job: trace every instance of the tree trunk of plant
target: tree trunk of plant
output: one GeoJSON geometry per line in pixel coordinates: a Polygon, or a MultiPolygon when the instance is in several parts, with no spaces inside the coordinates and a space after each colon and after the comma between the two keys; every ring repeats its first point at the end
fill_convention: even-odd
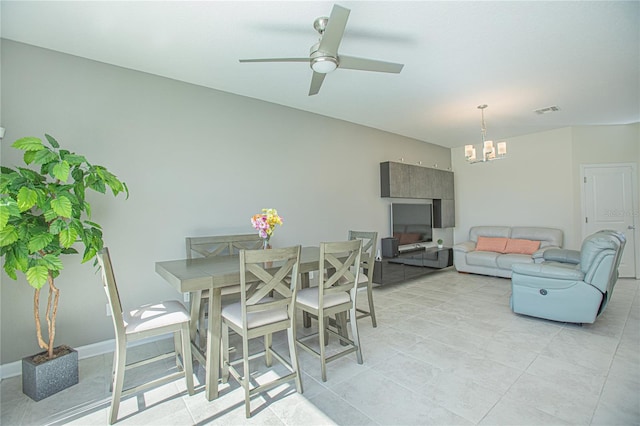
{"type": "Polygon", "coordinates": [[[59,296],[59,291],[54,284],[54,280],[52,275],[50,272],[47,279],[49,286],[49,292],[45,317],[47,322],[48,342],[45,341],[42,334],[42,330],[39,307],[40,289],[35,289],[34,300],[34,315],[36,326],[36,331],[38,343],[41,348],[48,351],[48,358],[53,358],[53,344],[55,336],[55,327],[59,296]]]}

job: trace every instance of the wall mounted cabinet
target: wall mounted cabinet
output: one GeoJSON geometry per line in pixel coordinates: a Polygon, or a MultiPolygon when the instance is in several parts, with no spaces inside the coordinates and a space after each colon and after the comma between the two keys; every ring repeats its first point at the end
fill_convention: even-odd
{"type": "Polygon", "coordinates": [[[429,168],[410,164],[391,162],[381,162],[380,169],[381,197],[398,198],[433,199],[434,217],[434,228],[443,228],[455,226],[454,181],[454,175],[451,171],[429,168]]]}

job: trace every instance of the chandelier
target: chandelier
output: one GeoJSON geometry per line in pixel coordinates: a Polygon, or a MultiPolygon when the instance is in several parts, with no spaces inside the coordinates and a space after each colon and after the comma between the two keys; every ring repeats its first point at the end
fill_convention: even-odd
{"type": "Polygon", "coordinates": [[[482,143],[481,147],[482,151],[482,158],[477,158],[475,145],[465,145],[465,157],[468,162],[472,164],[480,162],[486,162],[501,159],[506,157],[507,151],[506,142],[502,141],[497,143],[497,153],[493,141],[486,140],[486,129],[484,117],[484,110],[488,106],[485,104],[476,107],[481,110],[481,127],[482,143]]]}

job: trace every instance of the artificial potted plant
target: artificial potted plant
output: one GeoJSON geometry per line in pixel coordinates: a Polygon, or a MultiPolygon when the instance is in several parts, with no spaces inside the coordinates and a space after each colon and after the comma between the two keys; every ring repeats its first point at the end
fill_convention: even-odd
{"type": "Polygon", "coordinates": [[[35,400],[39,400],[78,382],[77,352],[66,346],[55,347],[56,319],[60,292],[54,281],[63,268],[62,255],[79,253],[73,245],[83,246],[82,263],[90,261],[103,246],[101,226],[89,220],[91,216],[91,207],[86,198],[86,192],[90,189],[104,194],[108,186],[115,197],[121,192],[128,194],[127,186],[105,168],[88,162],[85,157],[60,148],[58,142],[51,136],[45,135],[50,147],[44,144],[41,139],[33,137],[21,138],[13,143],[12,147],[24,151],[23,160],[26,166],[39,166],[39,171],[24,167],[1,167],[0,192],[0,253],[4,259],[4,269],[8,276],[16,281],[18,272],[24,273],[27,281],[34,289],[33,310],[38,344],[45,352],[23,359],[23,392],[35,400]],[[48,293],[45,317],[47,332],[44,336],[39,303],[41,290],[46,284],[48,293]],[[64,373],[60,368],[71,368],[70,372],[64,373]]]}
{"type": "Polygon", "coordinates": [[[437,241],[437,245],[439,249],[443,248],[443,241],[442,239],[438,239],[437,241]]]}

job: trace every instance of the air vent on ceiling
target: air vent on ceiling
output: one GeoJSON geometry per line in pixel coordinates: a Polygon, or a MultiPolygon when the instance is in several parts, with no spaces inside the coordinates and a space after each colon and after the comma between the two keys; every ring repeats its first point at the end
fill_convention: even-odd
{"type": "Polygon", "coordinates": [[[555,106],[548,106],[550,107],[541,108],[534,111],[535,113],[540,115],[559,111],[560,110],[559,107],[555,106]]]}

